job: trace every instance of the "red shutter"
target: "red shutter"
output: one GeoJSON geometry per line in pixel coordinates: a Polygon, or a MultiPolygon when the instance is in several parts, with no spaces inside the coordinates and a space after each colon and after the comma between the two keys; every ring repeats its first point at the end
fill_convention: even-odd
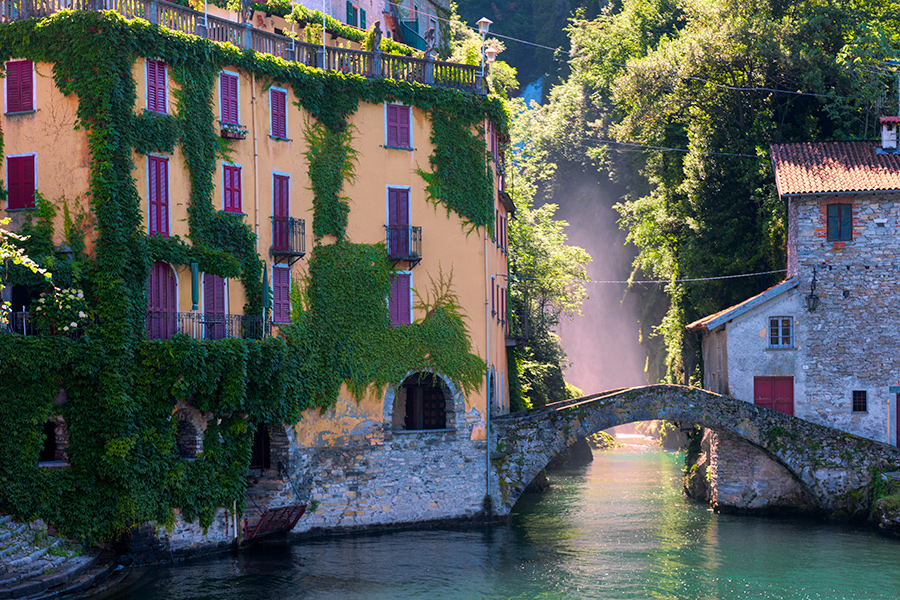
{"type": "Polygon", "coordinates": [[[149,199],[149,235],[159,234],[168,237],[169,233],[169,213],[168,174],[168,159],[160,157],[148,157],[149,199]]]}
{"type": "Polygon", "coordinates": [[[399,107],[398,105],[388,104],[386,109],[387,113],[387,145],[393,147],[399,147],[399,130],[398,117],[399,107]]]}
{"type": "Polygon", "coordinates": [[[271,115],[272,121],[271,126],[273,137],[287,138],[286,125],[286,92],[281,90],[271,90],[271,115]]]}
{"type": "Polygon", "coordinates": [[[8,165],[8,188],[7,209],[31,208],[35,207],[35,155],[26,155],[28,156],[11,157],[7,159],[8,165]]]}
{"type": "Polygon", "coordinates": [[[492,315],[496,315],[496,288],[495,279],[493,275],[491,278],[491,311],[492,315]]]}
{"type": "Polygon", "coordinates": [[[398,106],[398,146],[405,148],[410,148],[410,116],[411,108],[406,106],[398,106]]]}
{"type": "Polygon", "coordinates": [[[290,269],[286,268],[273,268],[273,294],[274,298],[273,313],[274,322],[285,323],[290,322],[290,269]]]}
{"type": "Polygon", "coordinates": [[[6,89],[7,97],[7,112],[12,113],[30,111],[34,110],[33,95],[33,62],[28,60],[6,62],[7,76],[7,85],[6,89]]]}
{"type": "Polygon", "coordinates": [[[147,60],[148,110],[163,113],[167,112],[166,79],[166,62],[155,60],[147,60]]]}
{"type": "Polygon", "coordinates": [[[410,275],[406,274],[394,273],[391,279],[391,286],[389,304],[391,325],[410,324],[410,275]]]}
{"type": "Polygon", "coordinates": [[[793,377],[754,377],[754,403],[759,406],[772,409],[786,414],[793,415],[793,377]]]}
{"type": "Polygon", "coordinates": [[[220,77],[221,103],[221,119],[224,123],[239,124],[238,119],[238,80],[237,76],[223,73],[220,77]]]}
{"type": "Polygon", "coordinates": [[[289,215],[289,177],[281,175],[273,175],[273,210],[274,222],[273,245],[275,249],[282,250],[286,250],[290,248],[289,215]]]}
{"type": "Polygon", "coordinates": [[[237,166],[227,165],[223,165],[223,177],[224,181],[223,192],[224,208],[225,212],[242,213],[241,185],[241,168],[237,166]]]}
{"type": "Polygon", "coordinates": [[[148,302],[147,333],[148,339],[168,339],[175,333],[176,299],[176,284],[175,277],[169,265],[163,262],[156,262],[152,265],[148,287],[148,302]]]}
{"type": "Polygon", "coordinates": [[[225,338],[225,281],[221,277],[207,273],[204,276],[204,309],[205,335],[206,339],[216,340],[225,338]]]}

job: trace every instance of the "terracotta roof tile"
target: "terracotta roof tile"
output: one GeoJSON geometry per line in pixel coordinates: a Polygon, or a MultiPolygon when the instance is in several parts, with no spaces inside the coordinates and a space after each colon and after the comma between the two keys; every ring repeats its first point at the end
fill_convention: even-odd
{"type": "Polygon", "coordinates": [[[900,154],[876,154],[877,142],[864,141],[860,142],[829,142],[776,144],[771,146],[772,159],[775,166],[776,183],[780,195],[869,191],[900,190],[900,154]]]}

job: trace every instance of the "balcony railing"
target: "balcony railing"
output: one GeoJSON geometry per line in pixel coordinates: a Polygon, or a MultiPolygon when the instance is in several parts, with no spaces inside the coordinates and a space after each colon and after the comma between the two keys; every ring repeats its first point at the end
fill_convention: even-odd
{"type": "Polygon", "coordinates": [[[0,333],[14,333],[28,336],[35,335],[34,320],[34,314],[31,312],[13,312],[0,309],[0,333]]]}
{"type": "Polygon", "coordinates": [[[417,263],[422,259],[421,250],[421,227],[417,227],[405,225],[386,225],[386,242],[388,257],[390,260],[401,261],[408,261],[413,263],[417,263]]]}
{"type": "Polygon", "coordinates": [[[46,17],[62,10],[114,10],[129,19],[140,18],[167,28],[206,38],[216,42],[229,42],[243,49],[250,49],[300,63],[312,67],[356,74],[369,78],[386,78],[452,88],[484,94],[487,88],[478,66],[452,63],[427,59],[332,47],[327,47],[323,61],[322,46],[293,40],[287,37],[257,30],[248,24],[242,24],[212,16],[204,17],[204,13],[160,0],[3,0],[0,4],[0,24],[32,17],[46,17]]]}
{"type": "Polygon", "coordinates": [[[224,314],[207,314],[200,312],[183,312],[147,311],[146,319],[147,339],[169,339],[176,333],[184,334],[196,339],[216,340],[229,338],[252,339],[260,339],[271,336],[271,321],[265,320],[260,316],[224,314]]]}
{"type": "Polygon", "coordinates": [[[276,217],[271,217],[272,225],[272,242],[271,252],[274,257],[302,257],[305,253],[305,222],[303,219],[288,217],[276,217]]]}

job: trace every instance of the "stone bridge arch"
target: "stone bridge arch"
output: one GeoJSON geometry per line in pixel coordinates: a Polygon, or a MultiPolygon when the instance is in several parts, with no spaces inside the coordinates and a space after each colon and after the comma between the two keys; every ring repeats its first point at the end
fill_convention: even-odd
{"type": "Polygon", "coordinates": [[[497,449],[492,458],[492,480],[493,504],[500,515],[507,515],[528,484],[555,455],[580,439],[607,428],[636,421],[663,420],[693,424],[734,435],[761,449],[796,478],[819,510],[852,514],[868,509],[869,498],[866,487],[870,482],[874,468],[884,471],[900,469],[900,449],[735,399],[696,388],[674,385],[653,385],[611,391],[495,418],[492,424],[494,441],[497,449]]]}

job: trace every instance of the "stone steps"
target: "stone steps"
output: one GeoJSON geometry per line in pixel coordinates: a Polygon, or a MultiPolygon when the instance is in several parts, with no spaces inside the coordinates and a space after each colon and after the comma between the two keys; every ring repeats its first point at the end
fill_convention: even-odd
{"type": "Polygon", "coordinates": [[[116,566],[110,555],[102,558],[98,552],[88,556],[81,556],[69,559],[55,572],[31,577],[25,581],[10,587],[3,586],[0,590],[0,600],[16,598],[23,600],[42,600],[66,596],[86,590],[107,578],[116,570],[116,566]]]}

